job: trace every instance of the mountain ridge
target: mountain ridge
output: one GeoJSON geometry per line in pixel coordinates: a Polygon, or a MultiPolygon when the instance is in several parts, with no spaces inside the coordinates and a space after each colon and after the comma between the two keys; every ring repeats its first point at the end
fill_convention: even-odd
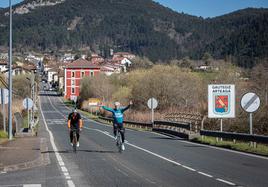
{"type": "MultiPolygon", "coordinates": [[[[164,61],[176,58],[182,58],[186,56],[196,59],[200,59],[206,51],[216,58],[224,58],[231,55],[237,59],[250,59],[250,64],[249,62],[238,64],[242,66],[252,65],[257,58],[262,58],[267,57],[268,51],[267,47],[268,41],[267,35],[265,34],[268,30],[268,9],[245,9],[221,16],[206,19],[186,14],[178,13],[155,2],[150,0],[99,0],[98,2],[91,0],[86,1],[80,0],[65,0],[65,2],[49,7],[40,7],[33,10],[29,13],[21,15],[14,15],[14,37],[16,49],[21,50],[33,49],[43,51],[65,49],[76,49],[88,47],[93,51],[101,54],[107,56],[111,47],[116,51],[122,50],[129,51],[141,56],[146,56],[155,61],[159,60],[164,61]]],[[[3,37],[7,35],[7,27],[0,27],[0,46],[6,46],[8,41],[3,37]]],[[[7,25],[8,20],[1,10],[0,13],[0,25],[7,25]]],[[[19,6],[26,2],[32,1],[28,0],[19,4],[19,6]]]]}

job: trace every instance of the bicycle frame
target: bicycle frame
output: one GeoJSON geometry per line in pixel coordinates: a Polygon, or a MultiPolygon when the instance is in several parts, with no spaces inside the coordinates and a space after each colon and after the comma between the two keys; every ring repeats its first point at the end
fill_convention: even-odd
{"type": "Polygon", "coordinates": [[[76,153],[77,149],[77,136],[76,132],[77,134],[77,129],[72,129],[73,137],[73,142],[72,140],[73,146],[73,152],[76,153]]]}
{"type": "Polygon", "coordinates": [[[117,127],[116,131],[117,135],[117,143],[118,149],[121,154],[122,151],[122,139],[120,131],[121,130],[117,127]]]}

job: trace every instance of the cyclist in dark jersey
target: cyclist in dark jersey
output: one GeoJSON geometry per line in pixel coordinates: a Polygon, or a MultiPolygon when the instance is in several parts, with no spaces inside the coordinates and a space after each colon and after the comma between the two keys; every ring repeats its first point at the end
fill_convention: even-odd
{"type": "Polygon", "coordinates": [[[73,138],[73,133],[72,129],[76,129],[77,131],[76,130],[77,138],[77,147],[79,147],[79,142],[80,132],[83,126],[83,122],[81,118],[81,116],[77,111],[75,108],[73,112],[69,114],[68,119],[68,126],[70,134],[70,141],[72,146],[73,138]]]}

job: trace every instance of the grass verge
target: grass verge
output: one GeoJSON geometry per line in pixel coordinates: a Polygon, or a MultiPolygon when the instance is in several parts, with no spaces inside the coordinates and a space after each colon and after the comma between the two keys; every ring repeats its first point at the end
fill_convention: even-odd
{"type": "Polygon", "coordinates": [[[8,134],[6,132],[2,131],[0,131],[0,139],[3,139],[8,138],[8,134]]]}
{"type": "Polygon", "coordinates": [[[23,116],[23,121],[22,128],[28,128],[28,115],[24,115],[26,116],[23,116]]]}
{"type": "Polygon", "coordinates": [[[192,141],[204,144],[220,147],[235,150],[250,153],[266,156],[268,156],[268,145],[262,144],[257,144],[257,146],[255,147],[251,146],[249,142],[240,142],[236,141],[235,144],[233,141],[227,140],[220,141],[220,140],[217,142],[215,137],[210,137],[204,136],[202,140],[202,137],[201,137],[193,139],[192,141]]]}

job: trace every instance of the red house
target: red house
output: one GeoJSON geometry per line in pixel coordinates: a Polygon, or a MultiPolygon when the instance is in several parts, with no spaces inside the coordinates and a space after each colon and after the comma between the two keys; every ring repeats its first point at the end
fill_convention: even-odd
{"type": "Polygon", "coordinates": [[[83,78],[84,77],[88,77],[97,75],[100,71],[100,66],[96,65],[91,62],[83,59],[79,59],[65,66],[64,75],[64,87],[65,89],[64,96],[66,99],[70,99],[72,95],[73,96],[79,96],[80,92],[80,83],[83,78]]]}

